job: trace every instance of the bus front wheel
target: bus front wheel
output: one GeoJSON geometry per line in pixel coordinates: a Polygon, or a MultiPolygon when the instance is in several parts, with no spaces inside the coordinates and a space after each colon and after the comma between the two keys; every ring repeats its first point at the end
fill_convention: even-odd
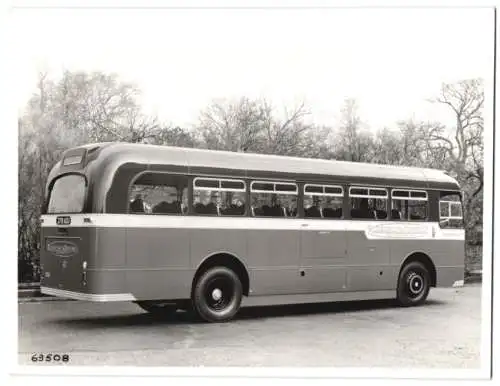
{"type": "Polygon", "coordinates": [[[419,305],[426,301],[430,288],[430,275],[428,270],[422,262],[414,261],[405,265],[400,272],[397,289],[397,299],[399,304],[406,307],[419,305]]]}
{"type": "Polygon", "coordinates": [[[240,308],[242,297],[242,284],[237,274],[232,270],[226,267],[220,266],[207,269],[197,280],[194,287],[192,295],[193,307],[198,316],[208,322],[226,322],[233,318],[240,308]]]}

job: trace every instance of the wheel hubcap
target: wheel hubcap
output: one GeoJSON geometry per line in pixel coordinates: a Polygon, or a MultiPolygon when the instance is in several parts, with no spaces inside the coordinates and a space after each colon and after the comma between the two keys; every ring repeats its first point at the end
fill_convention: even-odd
{"type": "Polygon", "coordinates": [[[222,291],[219,289],[217,288],[212,291],[212,296],[213,300],[218,301],[222,298],[222,291]]]}
{"type": "Polygon", "coordinates": [[[423,291],[424,287],[424,280],[422,276],[414,272],[409,275],[408,280],[408,288],[411,295],[417,296],[423,291]]]}
{"type": "Polygon", "coordinates": [[[234,286],[231,280],[225,277],[216,277],[209,282],[205,290],[205,298],[209,307],[214,311],[220,312],[227,308],[233,299],[234,295],[234,286]]]}

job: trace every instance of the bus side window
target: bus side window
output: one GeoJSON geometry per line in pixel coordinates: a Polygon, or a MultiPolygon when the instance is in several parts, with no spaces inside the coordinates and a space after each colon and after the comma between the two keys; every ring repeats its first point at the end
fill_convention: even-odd
{"type": "Polygon", "coordinates": [[[130,194],[133,198],[130,202],[130,213],[164,214],[177,215],[182,215],[183,213],[181,206],[187,195],[187,186],[188,182],[187,177],[179,175],[171,175],[167,173],[153,172],[149,172],[140,176],[133,184],[130,194]]]}
{"type": "Polygon", "coordinates": [[[440,224],[441,228],[464,228],[463,218],[462,205],[461,199],[459,193],[455,192],[441,192],[440,203],[439,201],[440,213],[440,224]]]}
{"type": "Polygon", "coordinates": [[[251,181],[251,199],[252,215],[258,217],[279,217],[292,218],[297,216],[297,203],[298,189],[296,184],[287,182],[285,183],[265,181],[251,181]]]}
{"type": "Polygon", "coordinates": [[[342,210],[344,190],[341,186],[307,184],[304,185],[304,217],[315,218],[342,218],[342,210]]]}
{"type": "Polygon", "coordinates": [[[391,216],[393,220],[420,221],[426,220],[428,217],[428,203],[427,192],[423,191],[413,190],[393,189],[392,194],[392,204],[391,216]]]}
{"type": "Polygon", "coordinates": [[[350,186],[349,191],[351,210],[351,219],[360,219],[383,220],[387,219],[388,211],[388,194],[385,188],[352,187],[351,187],[350,186]]]}
{"type": "Polygon", "coordinates": [[[243,180],[231,179],[223,179],[207,177],[198,177],[193,180],[193,188],[194,210],[196,214],[219,216],[241,216],[245,214],[245,199],[246,185],[243,180]]]}
{"type": "Polygon", "coordinates": [[[217,215],[217,193],[213,195],[211,191],[199,190],[195,190],[193,195],[194,201],[194,210],[196,214],[209,215],[217,215]]]}
{"type": "MultiPolygon", "coordinates": [[[[220,215],[225,216],[243,216],[245,213],[245,209],[246,193],[239,190],[237,191],[225,191],[227,190],[221,192],[221,198],[220,215]]],[[[245,189],[243,185],[243,189],[245,189]]]]}

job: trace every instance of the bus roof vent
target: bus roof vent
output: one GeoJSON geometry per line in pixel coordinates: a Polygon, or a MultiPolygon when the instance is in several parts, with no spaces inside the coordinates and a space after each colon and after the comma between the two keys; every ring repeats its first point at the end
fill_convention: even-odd
{"type": "Polygon", "coordinates": [[[86,163],[88,163],[96,159],[98,154],[98,150],[101,149],[101,146],[95,146],[87,150],[86,159],[86,163]]]}
{"type": "Polygon", "coordinates": [[[94,152],[99,149],[99,146],[95,146],[97,147],[90,148],[87,152],[87,155],[89,155],[93,153],[94,152]]]}

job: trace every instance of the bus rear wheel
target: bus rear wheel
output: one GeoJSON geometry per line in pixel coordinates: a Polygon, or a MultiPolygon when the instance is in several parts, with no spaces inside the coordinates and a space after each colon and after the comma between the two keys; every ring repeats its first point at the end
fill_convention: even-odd
{"type": "Polygon", "coordinates": [[[226,322],[232,319],[239,310],[242,298],[242,284],[237,274],[232,270],[226,267],[220,266],[207,269],[197,280],[193,289],[192,297],[193,307],[197,315],[207,322],[226,322]]]}
{"type": "Polygon", "coordinates": [[[167,303],[159,301],[137,301],[136,304],[141,308],[151,314],[158,317],[169,317],[173,316],[176,312],[178,308],[178,304],[167,303]]]}
{"type": "Polygon", "coordinates": [[[428,296],[430,289],[430,274],[425,265],[418,261],[414,261],[405,265],[402,269],[399,276],[397,291],[397,299],[399,304],[406,307],[411,306],[416,306],[424,303],[428,296]]]}

